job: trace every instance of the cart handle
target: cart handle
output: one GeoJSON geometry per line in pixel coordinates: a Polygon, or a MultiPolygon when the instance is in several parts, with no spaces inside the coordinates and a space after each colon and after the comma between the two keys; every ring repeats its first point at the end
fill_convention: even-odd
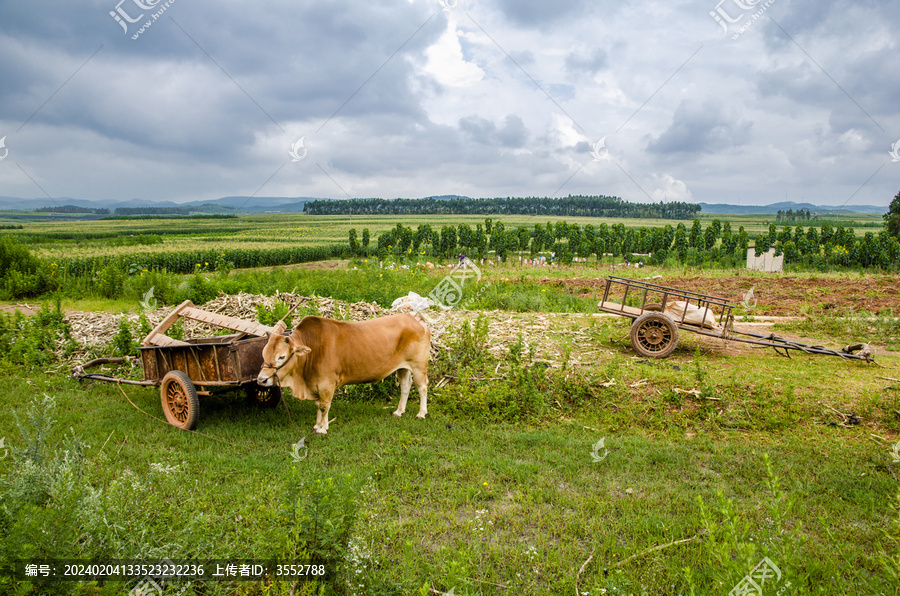
{"type": "Polygon", "coordinates": [[[96,358],[81,365],[75,366],[72,370],[73,377],[77,378],[76,375],[83,375],[85,370],[86,369],[105,364],[120,364],[129,362],[133,359],[127,355],[126,357],[96,358]]]}

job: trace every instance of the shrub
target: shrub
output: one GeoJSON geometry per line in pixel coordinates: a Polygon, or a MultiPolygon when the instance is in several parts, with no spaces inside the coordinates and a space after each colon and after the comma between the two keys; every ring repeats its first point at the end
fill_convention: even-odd
{"type": "Polygon", "coordinates": [[[123,294],[125,275],[116,265],[106,265],[95,278],[95,286],[100,295],[106,298],[114,298],[119,297],[123,294]]]}
{"type": "MultiPolygon", "coordinates": [[[[93,492],[84,480],[84,451],[87,446],[73,433],[66,437],[61,450],[50,448],[48,439],[55,424],[52,415],[55,405],[53,398],[45,395],[26,410],[24,423],[14,412],[14,417],[22,439],[23,447],[10,447],[12,461],[9,471],[0,482],[0,567],[9,568],[19,559],[58,557],[63,558],[74,558],[83,552],[79,541],[84,537],[87,517],[93,492]]],[[[40,580],[18,582],[5,574],[0,574],[0,593],[67,594],[72,587],[63,582],[40,583],[40,580]]]]}
{"type": "Polygon", "coordinates": [[[148,271],[139,268],[126,278],[124,285],[123,294],[136,302],[147,301],[147,307],[152,308],[161,305],[174,304],[178,302],[178,296],[174,281],[174,276],[165,269],[148,271]],[[152,300],[146,299],[152,296],[152,300]],[[147,293],[152,290],[152,294],[147,293]]]}
{"type": "Polygon", "coordinates": [[[357,512],[357,504],[354,496],[359,492],[351,478],[347,477],[338,483],[331,477],[306,482],[295,479],[290,482],[286,499],[287,505],[280,515],[283,523],[281,553],[285,559],[301,560],[307,556],[311,562],[333,565],[342,559],[347,550],[357,512]]]}
{"type": "Polygon", "coordinates": [[[59,355],[69,355],[76,347],[71,335],[71,330],[65,319],[58,301],[53,309],[45,307],[39,310],[34,316],[26,317],[18,311],[11,315],[0,313],[0,358],[29,369],[43,368],[55,362],[59,355]]]}
{"type": "Polygon", "coordinates": [[[184,288],[183,299],[186,299],[198,305],[203,304],[211,300],[217,296],[219,291],[215,283],[202,274],[198,266],[184,288]]]}
{"type": "Polygon", "coordinates": [[[133,356],[137,355],[136,344],[133,338],[130,324],[128,320],[124,315],[119,318],[118,331],[113,340],[113,352],[119,356],[133,356]]]}

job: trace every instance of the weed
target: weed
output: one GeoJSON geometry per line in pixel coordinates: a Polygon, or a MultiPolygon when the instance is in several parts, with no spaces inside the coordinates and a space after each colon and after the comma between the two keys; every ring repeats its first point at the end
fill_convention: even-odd
{"type": "Polygon", "coordinates": [[[330,477],[305,482],[295,477],[289,482],[286,507],[281,516],[284,527],[284,538],[281,545],[282,557],[289,560],[300,560],[307,558],[312,563],[334,565],[343,559],[347,551],[357,513],[357,504],[354,496],[359,490],[349,475],[338,482],[330,477]]]}
{"type": "MultiPolygon", "coordinates": [[[[51,449],[49,438],[55,423],[53,416],[56,401],[45,394],[42,399],[37,399],[26,409],[24,422],[14,414],[23,445],[12,449],[12,464],[10,470],[0,481],[0,546],[0,566],[10,568],[16,559],[26,559],[40,557],[72,557],[76,556],[78,538],[85,525],[82,521],[90,508],[87,502],[92,493],[84,478],[84,451],[87,446],[70,430],[71,434],[66,437],[61,450],[51,449]]],[[[66,593],[58,582],[40,586],[39,592],[46,594],[66,593]]],[[[15,584],[12,579],[0,576],[0,591],[8,592],[15,584]]]]}
{"type": "Polygon", "coordinates": [[[76,347],[71,335],[70,326],[65,322],[60,303],[58,300],[53,308],[43,307],[32,317],[25,317],[17,310],[14,314],[10,315],[0,313],[0,359],[4,359],[16,365],[32,369],[43,368],[55,362],[59,355],[65,356],[72,353],[76,347]]]}
{"type": "MultiPolygon", "coordinates": [[[[765,516],[762,523],[752,524],[747,513],[739,510],[734,501],[724,496],[721,491],[716,491],[717,505],[712,509],[708,508],[700,495],[697,499],[702,528],[704,533],[704,551],[714,564],[706,587],[735,585],[766,556],[773,560],[787,576],[793,575],[795,570],[803,566],[803,562],[797,558],[798,550],[797,537],[803,533],[794,521],[789,528],[788,523],[795,502],[782,488],[780,479],[775,473],[768,454],[762,456],[766,476],[764,483],[769,495],[764,504],[765,516]]],[[[693,594],[697,590],[698,584],[692,573],[685,577],[693,594]]]]}
{"type": "Polygon", "coordinates": [[[103,297],[108,298],[112,298],[120,296],[123,292],[125,276],[121,269],[116,265],[110,264],[101,269],[94,279],[94,283],[99,294],[103,297]]]}
{"type": "Polygon", "coordinates": [[[113,352],[119,356],[135,356],[137,353],[136,344],[133,337],[130,324],[126,316],[121,316],[119,320],[117,333],[114,337],[112,342],[113,352]]]}
{"type": "Polygon", "coordinates": [[[891,506],[892,515],[888,529],[884,532],[888,543],[891,547],[889,550],[883,551],[878,555],[879,562],[885,575],[893,585],[900,585],[900,492],[899,490],[891,506]]]}
{"type": "Polygon", "coordinates": [[[463,321],[456,330],[450,341],[449,361],[452,368],[458,369],[464,366],[471,368],[481,368],[493,359],[487,349],[488,321],[486,316],[479,314],[471,326],[469,321],[463,321]]]}

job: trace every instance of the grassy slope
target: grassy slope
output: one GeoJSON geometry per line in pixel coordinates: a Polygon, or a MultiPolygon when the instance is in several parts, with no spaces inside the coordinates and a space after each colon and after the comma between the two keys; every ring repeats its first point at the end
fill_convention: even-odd
{"type": "MultiPolygon", "coordinates": [[[[292,477],[306,482],[349,474],[364,484],[360,518],[354,531],[360,573],[348,572],[354,593],[411,593],[424,584],[458,593],[506,593],[497,584],[523,594],[572,593],[581,564],[593,557],[577,580],[581,592],[636,594],[687,593],[684,567],[689,566],[701,593],[726,593],[765,553],[780,566],[795,593],[842,594],[848,584],[887,594],[876,553],[883,548],[897,479],[888,443],[898,434],[896,392],[886,391],[872,366],[824,358],[734,354],[687,336],[673,358],[641,364],[626,347],[627,325],[620,320],[562,318],[554,324],[580,326],[608,355],[568,376],[594,393],[587,401],[572,404],[561,391],[547,415],[529,423],[485,422],[453,383],[432,390],[429,420],[393,419],[385,402],[338,399],[331,415],[338,417],[328,437],[311,439],[308,459],[294,465],[290,447],[302,435],[309,436],[314,413],[311,403],[290,403],[299,436],[281,410],[261,411],[234,395],[201,399],[201,436],[178,431],[133,409],[114,385],[79,386],[62,374],[23,376],[9,369],[0,378],[4,407],[22,412],[30,397],[47,393],[58,399],[56,440],[70,426],[89,443],[87,479],[112,494],[125,479],[141,487],[123,497],[120,542],[129,551],[146,552],[154,547],[172,556],[271,556],[271,544],[279,538],[277,516],[292,477]],[[698,535],[702,529],[697,497],[715,506],[719,489],[734,502],[738,545],[760,548],[724,567],[714,558],[728,539],[715,536],[639,556],[604,576],[602,569],[655,546],[698,535]],[[768,508],[764,452],[794,504],[781,523],[768,508]],[[825,405],[862,417],[863,425],[848,428],[824,425],[838,419],[825,405]],[[610,454],[600,463],[591,461],[592,445],[602,437],[610,454]],[[168,474],[152,470],[151,463],[178,467],[168,474]],[[674,388],[703,390],[700,396],[673,392],[674,388]]],[[[159,415],[158,392],[129,386],[126,393],[142,410],[159,415]]],[[[0,433],[13,445],[21,442],[10,416],[0,418],[0,433]]],[[[579,345],[550,340],[558,351],[578,351],[579,345]]],[[[881,363],[896,368],[900,360],[887,356],[881,363]]]]}
{"type": "MultiPolygon", "coordinates": [[[[861,593],[891,593],[877,553],[898,551],[886,538],[898,480],[890,449],[900,430],[898,392],[876,376],[900,376],[859,363],[804,355],[787,361],[770,353],[729,352],[687,334],[672,359],[642,364],[627,346],[628,327],[623,320],[559,317],[553,325],[581,327],[602,355],[566,373],[574,385],[555,385],[546,415],[518,422],[486,417],[472,397],[480,387],[485,397],[507,389],[502,383],[447,384],[432,390],[429,420],[393,419],[387,402],[339,396],[331,414],[338,417],[328,437],[311,439],[309,458],[295,465],[289,454],[299,436],[311,437],[312,403],[290,403],[298,434],[281,408],[263,412],[234,395],[201,398],[201,435],[180,432],[133,409],[115,385],[78,385],[62,372],[26,374],[6,366],[0,370],[0,435],[13,447],[23,443],[10,412],[22,413],[32,398],[46,393],[57,398],[57,426],[49,441],[57,445],[70,427],[88,442],[86,480],[117,504],[115,544],[130,553],[161,552],[170,557],[269,557],[285,537],[278,515],[290,484],[352,474],[364,492],[345,492],[362,506],[354,534],[357,569],[345,572],[348,593],[413,593],[425,586],[457,593],[573,593],[665,594],[690,592],[688,566],[699,593],[726,593],[766,554],[793,583],[789,594],[841,594],[851,584],[861,593]],[[733,534],[704,534],[697,497],[715,507],[718,489],[734,502],[734,513],[712,517],[737,524],[733,534]],[[772,512],[763,456],[766,452],[794,507],[781,503],[772,512]],[[860,416],[863,424],[847,428],[827,424],[842,420],[827,407],[860,416]],[[594,464],[590,450],[601,437],[610,455],[594,464]],[[652,547],[700,535],[697,540],[649,552],[652,547]],[[642,552],[639,556],[604,575],[603,569],[642,552]],[[150,464],[176,466],[168,474],[150,464]],[[588,388],[576,401],[573,387],[588,388]],[[700,395],[673,391],[699,389],[700,395]]],[[[388,303],[411,289],[426,294],[442,275],[420,276],[371,270],[352,273],[277,269],[262,276],[244,272],[231,277],[232,290],[271,291],[277,289],[388,303]]],[[[570,269],[484,268],[492,284],[480,305],[538,311],[593,312],[596,299],[540,279],[608,274],[578,265],[570,269]]],[[[343,242],[351,223],[345,218],[315,218],[314,231],[299,229],[311,220],[304,216],[240,218],[247,231],[230,241],[343,242]]],[[[352,227],[374,231],[395,224],[482,222],[484,217],[353,218],[352,227]]],[[[161,415],[157,390],[128,387],[124,390],[144,411],[161,415]]],[[[583,355],[587,346],[550,332],[542,350],[583,355]]],[[[132,300],[66,303],[68,309],[134,310],[138,306],[132,300]]],[[[843,342],[839,326],[820,325],[797,329],[832,343],[843,342]]],[[[170,249],[196,240],[167,236],[163,244],[137,249],[170,249]]],[[[544,223],[545,218],[503,217],[505,225],[544,223]]],[[[879,363],[896,369],[900,358],[880,355],[879,363]]],[[[205,229],[212,239],[216,226],[234,226],[225,219],[205,229]]],[[[228,587],[210,584],[207,593],[226,593],[228,587]]],[[[13,464],[0,459],[0,475],[13,464]]],[[[134,222],[109,222],[110,230],[134,222]]]]}

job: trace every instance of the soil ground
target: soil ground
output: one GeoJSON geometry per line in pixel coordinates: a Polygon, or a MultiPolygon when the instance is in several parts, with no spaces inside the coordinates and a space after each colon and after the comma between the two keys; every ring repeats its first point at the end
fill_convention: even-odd
{"type": "MultiPolygon", "coordinates": [[[[741,276],[725,277],[695,277],[667,277],[658,281],[667,286],[720,297],[739,304],[752,287],[756,304],[753,314],[783,316],[824,313],[834,314],[866,312],[871,313],[900,312],[900,278],[889,276],[869,276],[856,278],[802,277],[792,277],[750,278],[741,276]]],[[[542,278],[540,283],[578,289],[579,295],[600,298],[604,286],[604,279],[578,278],[563,279],[555,278],[542,278]]]]}

